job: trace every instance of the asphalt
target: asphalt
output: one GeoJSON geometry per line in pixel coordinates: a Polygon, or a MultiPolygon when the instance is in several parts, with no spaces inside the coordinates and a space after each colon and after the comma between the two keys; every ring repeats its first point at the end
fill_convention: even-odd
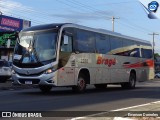
{"type": "MultiPolygon", "coordinates": [[[[156,102],[147,103],[145,104],[141,104],[136,106],[132,106],[128,107],[115,110],[103,112],[98,113],[86,116],[80,117],[72,118],[72,120],[160,120],[160,101],[156,101],[156,102]]],[[[160,79],[154,79],[156,80],[160,80],[160,79]]],[[[160,91],[159,92],[160,94],[160,91]]]]}
{"type": "Polygon", "coordinates": [[[34,87],[32,86],[13,86],[12,84],[12,80],[10,79],[8,80],[4,83],[0,83],[0,91],[7,90],[14,90],[25,89],[29,89],[34,87]]]}
{"type": "Polygon", "coordinates": [[[126,108],[119,109],[111,111],[104,112],[95,114],[82,117],[71,118],[73,119],[71,120],[98,120],[96,119],[101,120],[160,120],[160,101],[155,101],[157,102],[153,102],[149,103],[136,106],[134,106],[126,108]],[[116,116],[115,115],[119,117],[114,117],[112,116],[116,116]]]}
{"type": "MultiPolygon", "coordinates": [[[[157,102],[154,102],[143,104],[138,105],[134,106],[130,106],[126,108],[123,108],[110,111],[102,112],[85,116],[81,117],[70,118],[73,120],[160,120],[160,101],[155,101],[157,102]]],[[[31,87],[26,87],[12,86],[12,84],[10,80],[5,83],[0,83],[0,90],[14,90],[30,88],[31,87]]],[[[45,118],[48,120],[51,118],[45,118]]],[[[156,81],[159,80],[160,80],[160,79],[156,79],[156,81]]],[[[160,94],[160,91],[159,92],[160,94]]]]}

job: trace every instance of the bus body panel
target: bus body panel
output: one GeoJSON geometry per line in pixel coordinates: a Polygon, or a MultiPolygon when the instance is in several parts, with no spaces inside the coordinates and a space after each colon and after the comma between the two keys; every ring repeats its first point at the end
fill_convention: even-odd
{"type": "MultiPolygon", "coordinates": [[[[96,34],[103,34],[109,36],[109,41],[111,41],[111,37],[115,36],[120,38],[124,38],[130,40],[136,40],[131,38],[124,36],[111,33],[105,33],[105,31],[100,31],[96,29],[93,29],[77,25],[67,24],[61,27],[59,31],[57,39],[58,39],[57,45],[56,60],[56,61],[49,64],[40,68],[31,68],[27,69],[23,68],[13,67],[15,71],[20,73],[23,74],[27,74],[27,71],[32,72],[30,73],[35,74],[44,71],[49,68],[54,66],[58,66],[56,70],[53,73],[49,74],[40,74],[42,75],[31,77],[33,76],[24,76],[16,74],[13,74],[12,77],[13,78],[15,83],[20,84],[22,84],[18,82],[20,78],[21,79],[31,80],[38,79],[40,80],[39,85],[43,85],[64,86],[72,86],[77,85],[79,73],[82,71],[80,70],[87,69],[89,72],[90,80],[90,84],[116,83],[128,82],[129,80],[130,75],[131,71],[135,71],[136,75],[136,80],[139,81],[143,81],[151,79],[153,79],[154,75],[154,69],[153,62],[152,58],[142,58],[141,48],[145,48],[150,49],[150,48],[140,46],[136,46],[139,50],[140,52],[140,56],[138,57],[123,56],[118,53],[124,53],[124,49],[128,50],[132,49],[135,45],[127,47],[119,48],[116,49],[109,52],[105,54],[97,52],[97,50],[88,53],[82,52],[73,51],[70,53],[61,52],[61,44],[63,36],[63,32],[65,28],[71,28],[75,29],[71,36],[73,39],[73,44],[75,44],[75,42],[77,34],[75,31],[78,29],[87,30],[96,34]],[[59,67],[59,64],[61,64],[61,67],[59,67]],[[49,81],[49,83],[47,82],[45,81],[49,81]]],[[[137,40],[140,44],[143,43],[147,44],[151,46],[148,42],[137,40]]]]}

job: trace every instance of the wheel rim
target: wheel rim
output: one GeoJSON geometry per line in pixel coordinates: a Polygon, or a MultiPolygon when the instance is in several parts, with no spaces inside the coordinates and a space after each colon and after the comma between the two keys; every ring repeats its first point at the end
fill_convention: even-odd
{"type": "Polygon", "coordinates": [[[136,86],[135,85],[135,79],[132,77],[130,81],[132,87],[136,86]]]}
{"type": "Polygon", "coordinates": [[[82,90],[85,88],[85,80],[82,78],[80,78],[78,82],[79,89],[82,90]]]}

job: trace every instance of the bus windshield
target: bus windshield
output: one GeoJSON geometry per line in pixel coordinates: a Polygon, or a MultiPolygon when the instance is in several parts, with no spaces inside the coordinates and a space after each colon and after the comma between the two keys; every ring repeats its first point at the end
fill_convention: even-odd
{"type": "Polygon", "coordinates": [[[57,32],[50,31],[47,31],[43,32],[30,32],[32,33],[27,32],[23,32],[19,34],[19,38],[15,47],[15,52],[14,59],[21,61],[23,63],[32,63],[43,62],[55,59],[56,57],[56,50],[57,36],[57,32]]]}

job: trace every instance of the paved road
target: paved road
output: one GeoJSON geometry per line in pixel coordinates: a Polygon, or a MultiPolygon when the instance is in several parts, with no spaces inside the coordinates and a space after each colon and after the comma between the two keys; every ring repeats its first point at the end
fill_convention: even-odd
{"type": "Polygon", "coordinates": [[[0,111],[54,111],[87,111],[107,111],[126,107],[152,102],[160,100],[160,80],[155,80],[153,81],[138,83],[137,88],[133,90],[124,90],[119,86],[110,86],[105,90],[97,90],[92,86],[90,86],[84,94],[79,94],[73,93],[71,89],[69,88],[55,88],[49,93],[45,94],[40,92],[40,90],[36,88],[26,89],[15,89],[8,87],[8,89],[1,89],[0,92],[0,111]]]}

